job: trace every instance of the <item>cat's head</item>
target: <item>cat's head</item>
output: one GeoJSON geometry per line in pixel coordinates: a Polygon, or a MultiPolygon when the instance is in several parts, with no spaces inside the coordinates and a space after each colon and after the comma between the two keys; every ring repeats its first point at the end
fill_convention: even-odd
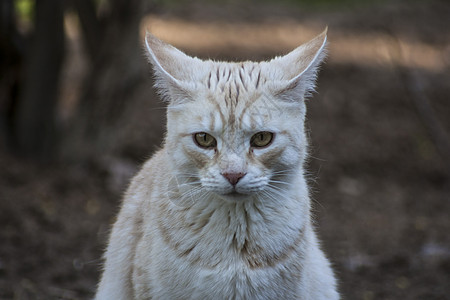
{"type": "Polygon", "coordinates": [[[297,48],[285,56],[277,57],[267,62],[244,62],[236,63],[205,61],[189,56],[149,34],[145,37],[149,60],[155,69],[155,84],[162,96],[168,102],[167,123],[167,131],[165,147],[171,157],[171,167],[179,184],[204,192],[209,191],[231,201],[253,195],[287,188],[293,176],[297,175],[301,172],[307,149],[307,141],[304,130],[305,110],[305,97],[314,90],[317,68],[325,56],[326,30],[309,42],[297,48]]]}

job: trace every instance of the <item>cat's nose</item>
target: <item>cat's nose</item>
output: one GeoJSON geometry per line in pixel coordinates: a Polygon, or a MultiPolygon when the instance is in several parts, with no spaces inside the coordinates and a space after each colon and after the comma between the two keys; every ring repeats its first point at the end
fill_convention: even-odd
{"type": "Polygon", "coordinates": [[[238,173],[222,173],[222,177],[223,175],[234,187],[242,177],[246,175],[246,173],[241,173],[242,172],[238,173]]]}

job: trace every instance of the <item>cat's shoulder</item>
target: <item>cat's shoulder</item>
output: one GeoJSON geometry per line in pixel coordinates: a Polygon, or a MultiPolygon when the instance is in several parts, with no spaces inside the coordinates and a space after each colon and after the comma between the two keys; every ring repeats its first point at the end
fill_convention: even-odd
{"type": "Polygon", "coordinates": [[[159,149],[147,160],[145,161],[140,170],[136,175],[134,179],[144,178],[153,173],[157,170],[162,168],[165,164],[167,154],[165,149],[159,149]]]}
{"type": "Polygon", "coordinates": [[[128,190],[127,194],[139,192],[146,192],[147,190],[151,190],[154,185],[158,183],[158,179],[164,176],[167,156],[164,149],[160,149],[153,154],[151,158],[146,161],[141,168],[141,170],[136,174],[132,180],[128,190]]]}
{"type": "Polygon", "coordinates": [[[167,157],[167,151],[163,148],[158,150],[151,156],[151,158],[146,161],[143,165],[140,172],[139,171],[138,175],[144,175],[148,173],[149,172],[154,172],[156,168],[157,169],[161,169],[166,163],[167,157]]]}

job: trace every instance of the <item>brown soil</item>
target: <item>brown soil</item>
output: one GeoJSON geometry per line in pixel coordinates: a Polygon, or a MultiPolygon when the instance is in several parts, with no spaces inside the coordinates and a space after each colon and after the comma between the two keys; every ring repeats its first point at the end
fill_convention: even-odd
{"type": "MultiPolygon", "coordinates": [[[[399,1],[394,4],[354,8],[319,10],[304,10],[293,7],[262,5],[257,8],[239,10],[232,6],[223,7],[193,4],[182,8],[166,9],[144,21],[143,27],[192,54],[219,59],[262,59],[286,52],[329,26],[329,59],[319,75],[318,92],[308,103],[308,129],[312,145],[310,162],[308,166],[318,230],[325,250],[335,267],[344,299],[450,299],[450,153],[440,152],[414,101],[429,101],[445,131],[450,132],[450,5],[445,1],[418,1],[405,4],[399,1]]],[[[0,293],[0,299],[90,299],[93,295],[100,272],[102,251],[127,182],[138,166],[161,141],[163,112],[155,100],[149,119],[158,120],[158,125],[143,119],[139,130],[152,138],[140,144],[143,139],[132,136],[133,155],[104,159],[89,165],[42,165],[21,159],[0,151],[0,293]]],[[[78,69],[68,74],[83,74],[78,69]]],[[[147,86],[142,93],[151,93],[147,86]]]]}

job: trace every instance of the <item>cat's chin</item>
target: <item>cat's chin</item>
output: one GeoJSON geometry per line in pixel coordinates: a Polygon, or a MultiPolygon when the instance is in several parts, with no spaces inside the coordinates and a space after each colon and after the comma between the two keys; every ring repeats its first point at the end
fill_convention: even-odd
{"type": "Polygon", "coordinates": [[[240,193],[234,190],[228,193],[220,194],[218,194],[220,198],[221,198],[227,202],[233,202],[231,203],[246,201],[244,200],[249,199],[252,197],[251,194],[248,194],[240,193]]]}

